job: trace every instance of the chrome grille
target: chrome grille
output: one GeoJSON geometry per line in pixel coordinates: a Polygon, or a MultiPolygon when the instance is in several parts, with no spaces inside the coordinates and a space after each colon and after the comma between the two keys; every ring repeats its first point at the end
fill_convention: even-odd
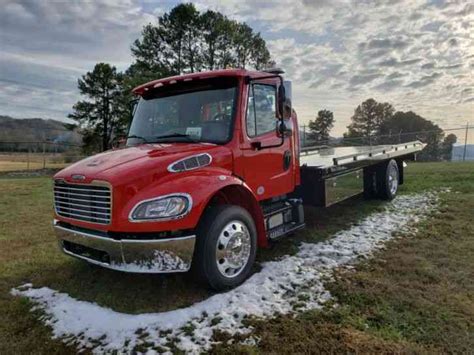
{"type": "Polygon", "coordinates": [[[111,192],[109,187],[98,185],[87,185],[71,184],[61,181],[55,181],[54,186],[54,202],[56,213],[60,216],[87,222],[103,224],[109,224],[111,219],[111,192]]]}

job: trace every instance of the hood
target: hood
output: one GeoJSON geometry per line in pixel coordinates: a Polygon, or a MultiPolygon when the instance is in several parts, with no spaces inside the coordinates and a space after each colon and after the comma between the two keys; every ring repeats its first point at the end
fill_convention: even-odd
{"type": "Polygon", "coordinates": [[[128,178],[132,178],[150,174],[159,175],[166,175],[168,165],[176,161],[192,155],[203,153],[209,153],[212,157],[212,165],[232,170],[232,155],[230,149],[223,146],[205,143],[171,143],[167,144],[146,144],[109,151],[89,157],[69,166],[56,174],[54,178],[60,178],[70,182],[88,183],[93,180],[104,180],[113,183],[117,178],[122,182],[128,178]]]}

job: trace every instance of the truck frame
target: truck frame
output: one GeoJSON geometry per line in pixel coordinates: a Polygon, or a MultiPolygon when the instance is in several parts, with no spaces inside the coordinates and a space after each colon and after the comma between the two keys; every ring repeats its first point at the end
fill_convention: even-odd
{"type": "Polygon", "coordinates": [[[54,176],[54,225],[61,250],[68,255],[114,270],[141,273],[195,272],[197,278],[216,290],[232,288],[243,282],[250,274],[259,248],[265,248],[278,239],[292,234],[305,226],[303,205],[329,206],[360,193],[369,198],[393,199],[404,180],[404,160],[412,160],[425,145],[418,141],[394,145],[331,148],[327,147],[300,148],[297,114],[291,107],[291,82],[284,81],[281,70],[249,71],[241,68],[188,74],[156,80],[137,87],[132,91],[139,97],[125,146],[92,156],[63,169],[54,176]]]}

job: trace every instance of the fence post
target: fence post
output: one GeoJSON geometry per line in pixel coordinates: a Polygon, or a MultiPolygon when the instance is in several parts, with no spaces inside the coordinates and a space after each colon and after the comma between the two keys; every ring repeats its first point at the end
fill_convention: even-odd
{"type": "Polygon", "coordinates": [[[466,158],[467,148],[468,133],[469,127],[469,123],[468,121],[466,125],[465,138],[465,142],[463,156],[463,162],[464,162],[466,158]]]}
{"type": "Polygon", "coordinates": [[[306,145],[306,125],[303,125],[303,147],[307,146],[306,145]]]}
{"type": "Polygon", "coordinates": [[[46,163],[45,148],[45,142],[43,142],[43,169],[47,168],[46,167],[46,163]]]}
{"type": "Polygon", "coordinates": [[[30,166],[30,148],[28,144],[27,160],[27,170],[29,170],[30,166]]]}

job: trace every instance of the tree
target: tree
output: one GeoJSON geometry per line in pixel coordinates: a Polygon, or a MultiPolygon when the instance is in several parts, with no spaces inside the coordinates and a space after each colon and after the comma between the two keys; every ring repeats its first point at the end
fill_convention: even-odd
{"type": "Polygon", "coordinates": [[[124,73],[117,73],[115,68],[103,63],[97,64],[93,71],[83,76],[78,83],[81,94],[86,96],[88,100],[80,101],[73,106],[74,113],[68,115],[80,124],[84,137],[83,141],[85,150],[90,152],[100,149],[104,150],[111,146],[112,137],[125,131],[131,118],[129,102],[133,98],[132,89],[136,86],[155,79],[184,73],[235,67],[253,67],[260,70],[270,62],[270,54],[263,39],[246,24],[231,20],[222,14],[211,10],[201,13],[191,4],[179,4],[168,12],[158,17],[156,24],[145,25],[142,30],[141,37],[132,44],[131,51],[135,61],[124,73]]]}
{"type": "Polygon", "coordinates": [[[380,128],[382,124],[393,116],[394,110],[393,106],[388,103],[379,103],[371,98],[364,102],[355,109],[354,114],[351,118],[352,123],[348,127],[348,133],[343,136],[348,137],[361,137],[365,138],[363,142],[373,143],[376,140],[372,137],[380,132],[380,128]]]}
{"type": "Polygon", "coordinates": [[[452,158],[453,145],[457,142],[457,137],[456,135],[452,133],[445,137],[445,138],[442,144],[442,156],[444,160],[450,161],[452,158]]]}
{"type": "Polygon", "coordinates": [[[231,20],[219,13],[210,10],[203,13],[198,12],[193,4],[180,4],[158,18],[157,25],[149,24],[143,28],[141,38],[136,40],[131,48],[137,67],[144,72],[155,72],[158,76],[163,73],[170,74],[178,74],[236,66],[244,68],[250,66],[260,69],[267,64],[270,59],[270,54],[263,39],[246,24],[231,20]]]}
{"type": "Polygon", "coordinates": [[[119,101],[121,93],[122,74],[117,73],[116,68],[106,63],[97,63],[92,72],[88,72],[78,80],[78,87],[81,94],[86,97],[86,100],[79,101],[73,107],[74,112],[67,117],[77,121],[83,132],[84,136],[83,142],[86,150],[93,150],[100,149],[103,151],[110,148],[112,135],[122,132],[124,127],[120,122],[121,115],[119,101]]]}
{"type": "Polygon", "coordinates": [[[310,133],[310,139],[312,139],[319,143],[323,143],[329,141],[329,133],[332,128],[334,124],[334,119],[333,112],[326,110],[320,110],[316,118],[312,122],[310,119],[308,126],[310,133]]]}
{"type": "MultiPolygon", "coordinates": [[[[411,111],[405,112],[397,111],[391,118],[387,120],[381,125],[379,134],[383,136],[380,141],[380,143],[390,144],[407,142],[416,140],[420,140],[428,145],[417,156],[419,160],[441,160],[443,157],[443,152],[447,146],[443,147],[442,145],[444,134],[442,129],[431,121],[424,118],[411,111]]],[[[452,140],[451,136],[447,144],[452,140]]]]}

